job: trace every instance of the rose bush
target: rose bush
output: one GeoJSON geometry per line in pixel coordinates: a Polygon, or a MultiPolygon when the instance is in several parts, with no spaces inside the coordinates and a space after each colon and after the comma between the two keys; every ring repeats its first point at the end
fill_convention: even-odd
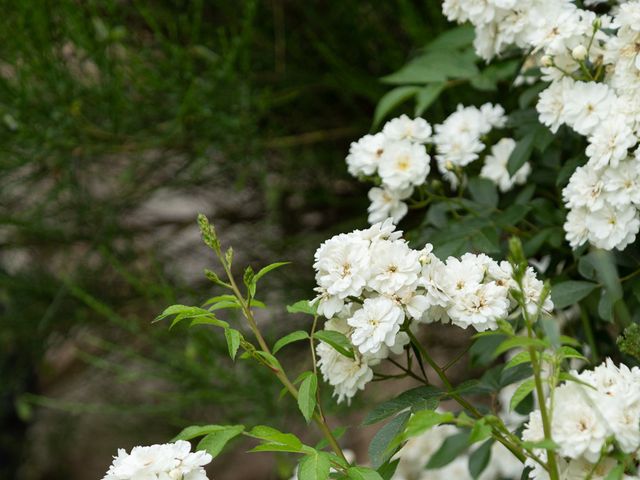
{"type": "Polygon", "coordinates": [[[212,225],[201,215],[199,222],[204,242],[215,254],[225,273],[225,279],[208,270],[206,276],[227,293],[209,299],[202,307],[172,305],[158,318],[214,327],[226,337],[231,357],[252,360],[269,370],[295,400],[304,419],[314,424],[325,439],[316,446],[306,445],[296,436],[268,426],[218,425],[191,426],[177,435],[175,446],[157,446],[118,455],[105,479],[203,478],[202,467],[239,434],[258,440],[254,451],[290,452],[300,457],[295,475],[299,480],[335,478],[362,479],[623,479],[639,478],[640,418],[640,328],[640,253],[635,243],[640,226],[640,150],[637,146],[640,127],[640,1],[618,2],[551,0],[445,0],[441,8],[449,20],[472,25],[455,28],[433,41],[403,68],[382,80],[396,86],[380,100],[374,119],[374,131],[353,142],[346,158],[348,172],[370,184],[369,228],[336,235],[319,246],[315,256],[316,296],[287,307],[290,312],[309,314],[309,329],[292,332],[268,346],[252,312],[263,305],[256,297],[258,280],[285,263],[275,263],[256,272],[247,267],[240,283],[232,271],[233,251],[222,247],[212,225]],[[375,407],[364,420],[365,425],[387,421],[370,443],[369,459],[358,463],[342,448],[339,429],[327,422],[318,393],[324,380],[338,402],[348,403],[372,381],[401,377],[413,378],[417,386],[375,407]],[[470,349],[486,372],[479,378],[455,386],[446,373],[451,364],[438,365],[422,341],[434,321],[475,331],[470,349]],[[303,341],[308,343],[313,367],[294,378],[275,356],[287,345],[303,341]],[[455,111],[431,117],[428,109],[438,97],[456,89],[479,90],[479,105],[459,105],[455,111]],[[224,309],[240,309],[251,336],[218,317],[224,309]],[[416,119],[404,114],[379,126],[394,109],[405,108],[414,99],[416,119]],[[181,442],[200,438],[195,455],[181,442]],[[455,410],[441,408],[444,399],[457,403],[455,410]],[[395,227],[401,221],[406,234],[395,227]]]}

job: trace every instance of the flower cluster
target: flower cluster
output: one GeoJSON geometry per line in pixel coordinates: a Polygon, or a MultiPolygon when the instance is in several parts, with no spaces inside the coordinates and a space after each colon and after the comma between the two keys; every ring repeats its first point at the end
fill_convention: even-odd
{"type": "MultiPolygon", "coordinates": [[[[410,119],[406,114],[391,120],[385,124],[381,132],[374,135],[366,135],[356,142],[352,143],[346,160],[349,172],[356,177],[373,178],[380,185],[371,189],[368,195],[371,202],[369,209],[369,222],[373,224],[391,218],[396,223],[406,215],[408,207],[405,201],[411,196],[416,188],[424,184],[431,169],[431,158],[426,149],[433,146],[439,172],[456,189],[464,167],[478,159],[486,147],[483,138],[494,128],[503,128],[506,122],[505,110],[500,106],[487,103],[478,108],[459,105],[456,111],[433,129],[429,123],[422,118],[410,119]]],[[[508,191],[515,184],[522,184],[527,178],[530,168],[527,163],[511,178],[506,168],[508,159],[515,146],[513,139],[506,138],[498,142],[487,157],[481,175],[497,184],[502,191],[508,191]]]]}
{"type": "Polygon", "coordinates": [[[123,448],[119,450],[103,480],[208,480],[207,476],[203,466],[211,462],[212,456],[203,451],[191,452],[191,444],[186,441],[178,441],[174,443],[134,447],[129,454],[123,448]]]}
{"type": "Polygon", "coordinates": [[[585,151],[588,162],[575,172],[563,193],[565,204],[569,210],[565,226],[567,239],[573,248],[588,242],[605,249],[623,249],[634,240],[640,229],[638,178],[640,167],[637,148],[640,132],[640,58],[637,51],[640,40],[640,1],[623,2],[611,16],[579,8],[570,0],[535,0],[524,2],[509,0],[446,0],[443,5],[443,12],[451,20],[472,22],[476,31],[475,46],[479,55],[488,60],[501,53],[510,45],[533,51],[532,57],[541,67],[542,79],[551,83],[540,95],[537,104],[540,122],[546,125],[555,133],[563,124],[586,138],[588,145],[585,151]],[[630,150],[635,150],[635,155],[629,155],[630,150]]]}
{"type": "MultiPolygon", "coordinates": [[[[498,328],[498,320],[506,318],[517,306],[510,292],[516,285],[512,277],[511,265],[507,262],[498,263],[486,255],[465,254],[461,258],[451,257],[443,261],[434,256],[430,243],[421,250],[411,249],[389,219],[369,228],[335,236],[321,245],[315,255],[318,313],[328,318],[324,329],[337,331],[345,335],[356,348],[354,358],[346,357],[327,345],[322,344],[318,347],[319,365],[324,378],[333,386],[339,401],[350,398],[373,377],[372,367],[392,353],[400,353],[409,340],[408,332],[419,324],[439,321],[453,324],[462,328],[472,327],[479,331],[498,328]]],[[[537,278],[532,268],[528,268],[521,282],[526,308],[533,314],[541,308],[548,311],[554,308],[548,295],[540,306],[544,284],[537,278]]]]}
{"type": "MultiPolygon", "coordinates": [[[[624,365],[617,366],[609,359],[593,370],[586,370],[581,373],[573,372],[573,376],[582,383],[568,382],[554,389],[553,414],[551,421],[551,436],[558,447],[557,452],[560,457],[560,468],[563,473],[562,478],[583,478],[591,471],[597,472],[592,478],[605,478],[617,462],[612,456],[615,449],[627,453],[637,452],[640,447],[640,369],[636,367],[630,369],[624,365]]],[[[536,442],[545,439],[541,415],[538,409],[531,413],[522,436],[524,440],[536,442]]],[[[538,465],[531,463],[533,470],[529,476],[535,480],[548,479],[547,473],[538,465]]],[[[547,452],[541,449],[538,453],[544,458],[547,452]]]]}

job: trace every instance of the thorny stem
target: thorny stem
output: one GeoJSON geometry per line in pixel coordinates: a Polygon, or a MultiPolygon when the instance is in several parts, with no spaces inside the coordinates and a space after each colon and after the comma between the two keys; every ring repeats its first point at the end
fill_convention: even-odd
{"type": "MultiPolygon", "coordinates": [[[[228,278],[233,292],[240,304],[244,315],[262,350],[267,353],[271,354],[271,351],[258,328],[249,305],[240,291],[228,264],[219,253],[218,256],[228,278]]],[[[324,416],[317,412],[314,412],[313,419],[325,437],[335,454],[341,459],[348,464],[349,463],[337,441],[327,424],[324,416]]],[[[290,394],[297,400],[298,398],[298,391],[283,370],[279,369],[271,369],[290,394]]]]}
{"type": "MultiPolygon", "coordinates": [[[[447,395],[457,402],[461,406],[469,411],[477,418],[484,416],[478,410],[455,391],[453,386],[445,373],[433,359],[408,328],[406,331],[412,342],[418,349],[420,353],[436,373],[444,384],[447,395]]],[[[524,463],[526,457],[519,449],[509,438],[505,438],[503,429],[496,428],[494,435],[497,441],[501,443],[519,460],[524,463]]],[[[510,432],[508,432],[510,437],[510,432]]]]}

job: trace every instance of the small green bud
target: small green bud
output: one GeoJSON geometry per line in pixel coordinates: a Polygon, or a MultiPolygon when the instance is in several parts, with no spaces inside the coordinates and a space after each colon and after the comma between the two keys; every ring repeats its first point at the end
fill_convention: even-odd
{"type": "Polygon", "coordinates": [[[220,244],[216,234],[215,229],[209,222],[207,218],[204,214],[198,214],[197,220],[204,243],[212,249],[217,253],[221,252],[220,251],[220,244]]]}

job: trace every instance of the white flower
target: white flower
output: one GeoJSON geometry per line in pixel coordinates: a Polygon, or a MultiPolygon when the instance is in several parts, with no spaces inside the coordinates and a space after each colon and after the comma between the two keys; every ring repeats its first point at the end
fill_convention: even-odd
{"type": "Polygon", "coordinates": [[[508,289],[497,285],[494,281],[489,283],[477,285],[472,289],[468,289],[462,294],[454,298],[447,312],[453,324],[466,328],[471,325],[478,331],[483,331],[489,329],[493,330],[498,327],[497,320],[506,318],[509,308],[508,289]]]}
{"type": "Polygon", "coordinates": [[[378,172],[382,180],[383,185],[390,189],[396,190],[400,190],[424,183],[426,177],[430,170],[430,158],[423,145],[412,143],[408,141],[397,141],[389,144],[382,155],[378,172]]]}
{"type": "Polygon", "coordinates": [[[370,275],[369,286],[378,292],[384,294],[391,295],[399,291],[400,289],[414,285],[417,281],[422,267],[419,261],[420,252],[410,249],[406,243],[398,241],[379,241],[372,247],[371,256],[370,275]]]}
{"type": "Polygon", "coordinates": [[[426,143],[430,140],[432,133],[432,129],[428,122],[421,118],[410,119],[408,116],[403,114],[401,116],[391,120],[386,123],[383,128],[383,134],[389,139],[394,141],[407,140],[418,143],[426,143]]]}
{"type": "Polygon", "coordinates": [[[608,168],[604,170],[603,178],[604,188],[607,194],[607,201],[614,206],[622,206],[631,204],[640,205],[640,161],[632,159],[627,160],[619,163],[616,168],[608,168]]]}
{"type": "Polygon", "coordinates": [[[343,235],[336,236],[325,242],[319,247],[315,254],[316,282],[330,295],[336,295],[343,299],[349,296],[359,296],[367,282],[369,269],[369,242],[354,235],[343,235]]]}
{"type": "Polygon", "coordinates": [[[123,448],[119,450],[103,480],[179,480],[183,479],[192,480],[207,480],[206,473],[202,467],[211,462],[212,456],[203,451],[190,452],[191,446],[189,442],[180,440],[175,443],[147,446],[138,446],[133,448],[129,455],[123,448]]]}
{"type": "Polygon", "coordinates": [[[590,160],[589,163],[596,169],[600,169],[608,165],[615,167],[624,159],[627,157],[628,149],[632,147],[637,143],[637,139],[630,127],[626,118],[621,115],[614,115],[602,123],[589,138],[589,145],[585,151],[590,160]]]}
{"type": "Polygon", "coordinates": [[[541,298],[544,287],[544,283],[538,279],[532,267],[528,266],[522,279],[522,286],[524,294],[525,307],[528,313],[532,315],[538,312],[538,308],[546,312],[551,312],[553,309],[553,303],[549,294],[547,293],[543,303],[541,305],[541,298]]]}
{"type": "Polygon", "coordinates": [[[579,81],[574,83],[571,89],[565,92],[564,99],[565,102],[563,114],[566,123],[570,126],[578,133],[582,135],[589,135],[603,122],[609,117],[612,105],[615,101],[615,96],[606,84],[591,82],[585,82],[579,81]]]}
{"type": "Polygon", "coordinates": [[[589,230],[587,226],[587,218],[589,211],[584,207],[578,207],[570,210],[567,216],[566,221],[563,227],[566,233],[566,238],[572,248],[576,248],[587,242],[589,238],[589,230]]]}
{"type": "Polygon", "coordinates": [[[565,123],[565,97],[568,91],[570,91],[575,82],[568,78],[564,78],[563,80],[551,83],[551,85],[541,92],[536,107],[539,114],[539,121],[550,128],[551,132],[556,133],[559,127],[565,123]]]}
{"type": "Polygon", "coordinates": [[[634,241],[640,228],[640,221],[638,218],[638,210],[633,206],[614,207],[608,204],[594,212],[589,213],[587,217],[587,227],[589,231],[589,240],[596,246],[608,250],[614,249],[622,250],[628,245],[634,241]]]}
{"type": "Polygon", "coordinates": [[[373,372],[365,360],[357,353],[354,359],[345,356],[338,352],[332,347],[324,343],[319,343],[316,349],[318,357],[318,365],[325,381],[334,387],[334,396],[338,396],[337,401],[339,403],[346,399],[348,403],[352,397],[356,394],[358,390],[363,390],[366,384],[372,380],[373,376],[373,372]]]}
{"type": "Polygon", "coordinates": [[[365,299],[361,309],[355,312],[353,316],[346,321],[353,329],[351,340],[361,353],[374,353],[378,352],[383,344],[390,347],[394,345],[396,337],[404,320],[404,313],[401,307],[392,300],[385,297],[377,297],[373,298],[365,299]]]}
{"type": "Polygon", "coordinates": [[[568,184],[562,192],[565,203],[569,208],[586,207],[591,211],[597,210],[603,207],[605,203],[605,196],[603,195],[604,185],[600,173],[597,172],[589,165],[577,168],[571,177],[568,184]]]}
{"type": "Polygon", "coordinates": [[[387,139],[384,134],[380,133],[373,135],[366,135],[357,142],[352,142],[350,148],[349,153],[346,158],[349,173],[354,176],[363,175],[373,175],[377,170],[381,157],[384,152],[387,139]]]}
{"type": "Polygon", "coordinates": [[[551,430],[553,440],[559,445],[559,452],[562,456],[576,459],[582,456],[591,462],[597,461],[608,434],[608,427],[602,415],[593,407],[586,394],[583,387],[575,383],[571,382],[556,388],[554,400],[555,405],[551,430]]]}
{"type": "Polygon", "coordinates": [[[412,195],[413,187],[401,190],[392,190],[374,187],[368,192],[368,197],[371,203],[368,209],[369,214],[368,219],[369,223],[375,223],[383,221],[390,217],[394,223],[398,222],[408,213],[408,205],[403,201],[412,195]]]}
{"type": "Polygon", "coordinates": [[[492,147],[491,154],[485,158],[485,163],[480,173],[481,177],[486,178],[494,182],[499,187],[500,191],[505,192],[511,190],[515,184],[524,185],[531,170],[530,164],[527,162],[511,177],[507,169],[508,160],[517,143],[511,138],[504,138],[492,147]]]}

